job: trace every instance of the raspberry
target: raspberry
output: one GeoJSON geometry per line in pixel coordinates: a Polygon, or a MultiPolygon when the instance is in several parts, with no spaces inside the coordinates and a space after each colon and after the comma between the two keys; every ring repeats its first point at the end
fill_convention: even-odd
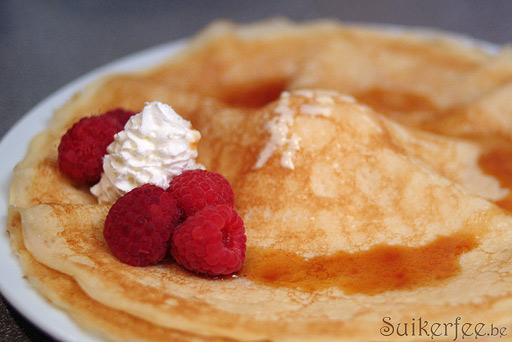
{"type": "Polygon", "coordinates": [[[109,144],[114,140],[114,135],[118,132],[123,129],[126,122],[134,113],[120,109],[117,109],[98,116],[83,118],[73,125],[65,134],[62,138],[58,150],[59,154],[58,159],[61,170],[65,173],[72,179],[79,182],[91,184],[98,182],[103,171],[103,157],[109,144]]]}
{"type": "Polygon", "coordinates": [[[129,111],[119,108],[112,110],[105,113],[104,114],[104,115],[111,116],[123,126],[123,129],[126,123],[135,113],[136,112],[129,111]]]}
{"type": "Polygon", "coordinates": [[[232,274],[240,269],[245,258],[246,240],[244,225],[242,220],[235,210],[225,205],[209,205],[186,219],[182,224],[177,227],[171,240],[171,253],[178,263],[190,270],[214,276],[232,274]]]}
{"type": "Polygon", "coordinates": [[[224,204],[232,208],[234,205],[234,193],[228,181],[219,173],[202,170],[186,170],[172,180],[167,191],[172,192],[178,202],[178,206],[181,208],[186,216],[190,216],[208,205],[217,204],[224,204]]]}
{"type": "Polygon", "coordinates": [[[134,266],[144,266],[157,263],[165,257],[169,248],[170,239],[178,223],[180,212],[172,195],[161,188],[151,184],[147,184],[134,189],[118,199],[111,208],[106,218],[103,234],[109,247],[121,262],[134,266]]]}

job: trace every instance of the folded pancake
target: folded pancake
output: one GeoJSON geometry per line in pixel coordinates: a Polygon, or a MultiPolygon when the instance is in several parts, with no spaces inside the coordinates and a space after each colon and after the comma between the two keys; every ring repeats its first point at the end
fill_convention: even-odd
{"type": "MultiPolygon", "coordinates": [[[[72,277],[57,271],[40,263],[26,250],[23,240],[20,213],[10,209],[8,221],[13,250],[19,258],[21,264],[31,284],[56,306],[68,312],[71,316],[77,322],[93,336],[99,339],[107,339],[113,341],[174,341],[178,342],[195,341],[209,341],[209,339],[190,332],[168,329],[153,324],[146,320],[137,318],[123,311],[119,311],[95,301],[85,293],[72,277]]],[[[217,337],[214,340],[228,342],[234,340],[217,337]]]]}
{"type": "Polygon", "coordinates": [[[92,84],[57,112],[46,130],[33,140],[26,157],[16,168],[11,192],[9,229],[13,246],[35,287],[86,326],[112,339],[199,340],[218,339],[300,341],[387,340],[381,333],[383,316],[406,322],[417,315],[434,322],[453,322],[454,315],[507,327],[512,325],[512,248],[512,218],[506,204],[510,194],[506,180],[482,165],[482,159],[512,137],[507,92],[512,76],[512,60],[508,51],[492,55],[431,33],[382,33],[374,29],[328,23],[301,25],[275,22],[243,27],[226,24],[215,25],[191,42],[189,47],[163,64],[139,73],[108,76],[92,84]],[[169,104],[202,133],[198,160],[210,170],[224,174],[234,187],[236,208],[244,220],[248,241],[247,258],[241,271],[233,277],[213,279],[190,273],[170,260],[156,266],[137,268],[120,263],[106,245],[101,230],[109,206],[99,205],[84,186],[71,182],[58,169],[57,148],[61,136],[78,118],[118,107],[137,110],[155,99],[169,104]],[[102,310],[106,316],[94,317],[95,310],[102,310]]]}

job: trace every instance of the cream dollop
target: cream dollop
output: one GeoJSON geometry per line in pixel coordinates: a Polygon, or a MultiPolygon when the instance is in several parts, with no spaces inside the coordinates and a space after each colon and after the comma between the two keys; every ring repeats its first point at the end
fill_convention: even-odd
{"type": "Polygon", "coordinates": [[[103,162],[104,171],[100,181],[91,188],[91,192],[98,198],[99,203],[112,203],[125,193],[141,185],[150,183],[166,189],[173,178],[185,170],[196,169],[205,169],[201,164],[196,163],[197,153],[197,145],[201,137],[200,133],[192,128],[192,124],[177,114],[171,106],[158,102],[147,103],[141,112],[131,117],[123,129],[115,135],[114,140],[108,147],[103,162]]]}
{"type": "Polygon", "coordinates": [[[314,90],[304,89],[290,92],[286,91],[282,92],[279,98],[277,105],[273,111],[274,116],[264,124],[264,128],[269,134],[269,138],[263,149],[261,150],[253,169],[259,169],[263,167],[270,158],[278,149],[283,148],[280,162],[282,167],[294,170],[293,158],[295,153],[300,149],[300,137],[295,134],[290,135],[290,131],[297,114],[313,116],[317,116],[330,117],[335,100],[344,102],[355,103],[355,99],[347,95],[341,94],[335,91],[325,90],[314,90]]]}

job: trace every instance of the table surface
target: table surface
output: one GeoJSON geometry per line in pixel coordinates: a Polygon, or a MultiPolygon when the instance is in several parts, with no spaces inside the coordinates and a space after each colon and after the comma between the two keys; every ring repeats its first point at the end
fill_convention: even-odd
{"type": "MultiPolygon", "coordinates": [[[[21,116],[50,94],[86,72],[118,58],[155,45],[192,35],[210,22],[217,19],[228,19],[242,23],[274,17],[286,17],[298,21],[320,18],[337,18],[345,21],[396,24],[411,26],[430,27],[462,34],[500,44],[512,43],[512,1],[441,1],[423,0],[379,1],[355,0],[351,1],[303,0],[282,2],[278,1],[231,1],[217,0],[189,1],[177,0],[173,1],[157,0],[150,1],[92,0],[73,1],[61,0],[0,0],[0,137],[4,135],[21,116]]],[[[54,341],[19,315],[16,310],[0,296],[0,341],[26,342],[31,341],[45,342],[54,341]]]]}

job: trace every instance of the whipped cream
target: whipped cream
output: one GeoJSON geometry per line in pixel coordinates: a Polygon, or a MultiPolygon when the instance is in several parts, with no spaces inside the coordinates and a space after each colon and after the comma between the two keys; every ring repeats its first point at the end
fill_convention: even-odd
{"type": "Polygon", "coordinates": [[[100,181],[91,188],[91,192],[98,198],[99,203],[112,203],[125,193],[143,184],[150,183],[166,189],[173,178],[185,170],[196,169],[205,169],[201,164],[196,163],[197,153],[197,145],[201,137],[200,133],[192,128],[191,123],[180,116],[168,105],[158,102],[147,103],[141,112],[131,117],[123,129],[114,136],[114,140],[108,147],[103,162],[104,171],[100,181]]]}

